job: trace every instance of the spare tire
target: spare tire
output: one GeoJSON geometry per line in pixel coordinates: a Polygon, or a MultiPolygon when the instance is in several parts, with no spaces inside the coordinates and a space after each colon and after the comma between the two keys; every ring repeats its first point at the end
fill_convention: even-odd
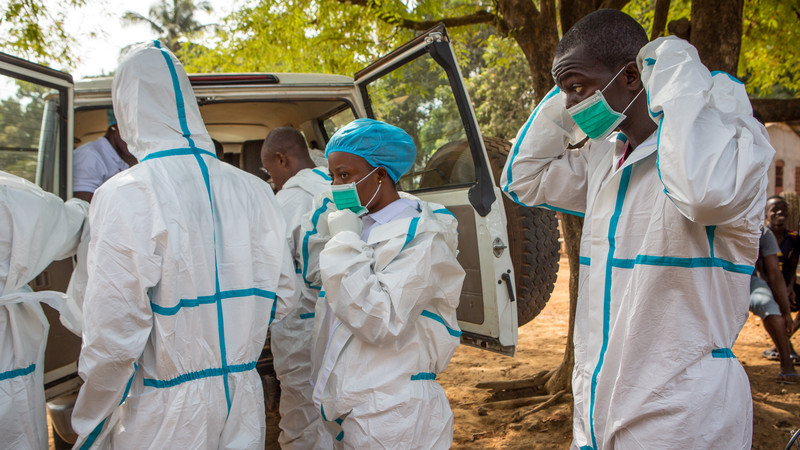
{"type": "MultiPolygon", "coordinates": [[[[559,266],[559,238],[558,223],[555,212],[540,208],[529,208],[513,202],[509,197],[504,195],[503,200],[508,221],[507,228],[511,258],[514,267],[518,316],[518,323],[521,327],[537,316],[545,306],[553,291],[559,266]]],[[[499,185],[501,174],[511,148],[511,143],[504,139],[493,137],[485,137],[484,141],[495,181],[499,185]]]]}
{"type": "MultiPolygon", "coordinates": [[[[559,235],[557,219],[554,212],[539,208],[530,208],[519,205],[510,200],[506,195],[502,199],[506,212],[510,254],[515,273],[515,292],[517,301],[518,321],[519,326],[526,324],[539,314],[546,304],[553,290],[558,269],[559,255],[559,235]]],[[[446,144],[437,150],[428,162],[425,169],[421,174],[420,187],[431,187],[456,184],[469,183],[475,180],[474,166],[467,141],[459,140],[446,144]]],[[[487,137],[484,140],[495,182],[499,183],[502,171],[511,147],[510,142],[501,138],[487,137]]]]}

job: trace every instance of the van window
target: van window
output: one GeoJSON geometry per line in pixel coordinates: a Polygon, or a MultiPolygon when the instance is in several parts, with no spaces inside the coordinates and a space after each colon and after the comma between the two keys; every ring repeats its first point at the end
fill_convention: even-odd
{"type": "Polygon", "coordinates": [[[356,119],[351,108],[348,107],[324,119],[323,124],[328,139],[340,128],[356,119]]]}
{"type": "Polygon", "coordinates": [[[22,177],[32,182],[36,181],[38,155],[46,97],[57,91],[26,81],[13,78],[0,74],[0,170],[22,177]]]}

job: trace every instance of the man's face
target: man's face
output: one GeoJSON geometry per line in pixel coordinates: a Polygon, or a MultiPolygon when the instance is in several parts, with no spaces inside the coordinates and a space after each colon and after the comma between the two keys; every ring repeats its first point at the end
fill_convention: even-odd
{"type": "Polygon", "coordinates": [[[557,85],[566,96],[566,107],[569,108],[579,103],[592,95],[597,91],[602,91],[606,100],[613,109],[619,112],[623,111],[631,100],[630,90],[625,89],[626,81],[626,70],[615,79],[613,78],[623,67],[609,68],[587,55],[583,47],[576,47],[566,53],[555,58],[552,67],[552,74],[557,85]],[[613,79],[614,81],[603,92],[603,90],[613,79]]]}
{"type": "Polygon", "coordinates": [[[786,215],[788,207],[787,203],[785,201],[778,199],[774,199],[767,202],[766,213],[767,219],[771,228],[776,228],[781,229],[785,227],[786,223],[786,215]]]}
{"type": "Polygon", "coordinates": [[[279,191],[288,180],[290,178],[294,175],[289,168],[287,157],[283,154],[266,149],[262,149],[261,159],[263,167],[264,167],[270,176],[270,182],[275,192],[279,191]]]}

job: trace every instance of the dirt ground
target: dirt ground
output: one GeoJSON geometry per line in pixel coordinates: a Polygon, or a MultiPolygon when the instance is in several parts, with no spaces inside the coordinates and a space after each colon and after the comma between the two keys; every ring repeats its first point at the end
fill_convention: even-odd
{"type": "MultiPolygon", "coordinates": [[[[562,258],[554,292],[545,309],[532,321],[519,329],[519,340],[516,357],[511,358],[464,346],[458,348],[446,371],[437,378],[446,391],[455,416],[454,448],[465,449],[501,448],[508,449],[568,449],[571,441],[571,398],[531,415],[516,423],[510,421],[513,414],[530,410],[533,406],[502,410],[490,410],[484,415],[479,415],[479,409],[490,395],[488,391],[475,388],[476,384],[483,381],[509,380],[530,377],[543,370],[555,368],[561,361],[567,337],[569,304],[568,291],[569,268],[566,259],[562,258]]],[[[743,364],[750,379],[754,406],[753,449],[783,449],[788,441],[792,430],[800,427],[800,385],[782,386],[774,381],[779,369],[778,363],[764,359],[760,354],[771,344],[759,318],[751,315],[732,350],[743,364]]],[[[800,349],[800,332],[793,339],[794,346],[800,349]]]]}

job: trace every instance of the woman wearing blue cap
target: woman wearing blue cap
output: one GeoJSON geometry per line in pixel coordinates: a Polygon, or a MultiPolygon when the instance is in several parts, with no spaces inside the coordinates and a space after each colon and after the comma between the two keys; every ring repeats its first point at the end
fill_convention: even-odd
{"type": "Polygon", "coordinates": [[[321,289],[315,317],[313,358],[314,400],[338,443],[345,448],[449,448],[452,442],[453,416],[444,391],[434,378],[445,369],[460,339],[456,315],[464,273],[457,260],[457,219],[445,208],[396,191],[395,182],[412,168],[417,152],[411,137],[401,129],[376,120],[358,119],[336,132],[325,149],[333,182],[331,195],[318,199],[316,209],[306,218],[303,275],[306,282],[321,289]]]}

